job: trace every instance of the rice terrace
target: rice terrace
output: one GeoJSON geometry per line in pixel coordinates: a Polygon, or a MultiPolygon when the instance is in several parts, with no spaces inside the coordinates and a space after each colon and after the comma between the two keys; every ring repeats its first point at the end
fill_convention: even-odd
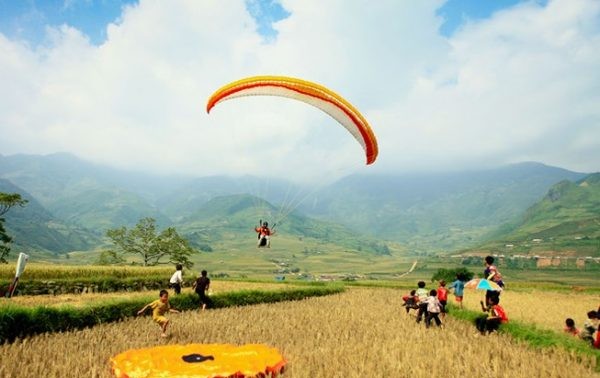
{"type": "MultiPolygon", "coordinates": [[[[220,308],[201,312],[195,308],[171,316],[173,322],[169,337],[161,340],[155,326],[146,317],[130,317],[115,323],[98,324],[90,328],[22,337],[1,346],[3,358],[12,364],[2,364],[1,375],[9,377],[45,376],[49,377],[76,376],[112,377],[109,359],[121,351],[151,346],[196,343],[222,343],[240,345],[251,343],[270,345],[280,350],[289,363],[282,376],[299,377],[334,376],[422,376],[423,371],[450,377],[483,375],[521,377],[539,376],[562,377],[598,377],[598,353],[590,353],[578,339],[573,342],[561,334],[564,316],[571,314],[581,314],[598,303],[598,287],[575,291],[567,285],[534,283],[531,288],[525,288],[524,282],[503,294],[505,306],[519,326],[535,331],[547,330],[543,337],[530,340],[522,330],[509,330],[495,335],[481,336],[459,310],[453,307],[445,320],[443,329],[429,329],[415,323],[414,314],[405,314],[401,298],[421,276],[417,274],[409,279],[347,282],[345,287],[342,283],[284,283],[214,280],[212,295],[216,298],[225,294],[256,295],[265,292],[305,291],[306,299],[220,308]],[[320,290],[327,288],[334,289],[325,296],[311,298],[310,287],[320,290]],[[548,303],[561,302],[556,311],[547,311],[548,303]],[[428,355],[434,355],[438,363],[432,365],[428,355]]],[[[3,320],[18,308],[39,309],[93,306],[103,302],[116,304],[131,301],[142,304],[156,296],[155,292],[132,292],[18,296],[1,301],[3,320]]],[[[481,295],[465,293],[465,308],[475,311],[481,295]]],[[[32,274],[44,272],[45,279],[52,279],[53,268],[33,265],[32,274]]],[[[77,276],[78,267],[61,267],[53,272],[65,276],[77,276]]],[[[95,270],[101,275],[106,268],[80,267],[89,273],[95,270]]],[[[141,273],[141,269],[121,268],[128,274],[141,273]]],[[[192,296],[190,288],[184,288],[181,296],[192,296]]],[[[168,270],[147,268],[154,274],[168,270]]]]}
{"type": "Polygon", "coordinates": [[[600,29],[600,0],[327,0],[44,0],[0,1],[0,378],[57,377],[131,378],[478,377],[600,378],[600,29]]]}

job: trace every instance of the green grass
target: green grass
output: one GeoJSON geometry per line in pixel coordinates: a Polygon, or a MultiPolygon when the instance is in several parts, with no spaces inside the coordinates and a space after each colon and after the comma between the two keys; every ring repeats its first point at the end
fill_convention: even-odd
{"type": "MultiPolygon", "coordinates": [[[[594,358],[596,362],[595,366],[596,370],[600,372],[600,350],[591,348],[593,347],[584,341],[567,334],[558,333],[554,331],[540,328],[533,324],[528,324],[511,320],[507,323],[500,326],[499,332],[507,334],[516,340],[524,342],[534,348],[540,349],[549,348],[561,348],[580,356],[586,356],[594,358]]],[[[450,303],[448,315],[474,324],[476,318],[485,315],[481,312],[464,309],[460,309],[450,303]]],[[[475,333],[475,326],[473,325],[475,333]]]]}
{"type": "MultiPolygon", "coordinates": [[[[146,297],[139,297],[134,299],[120,300],[107,300],[80,307],[63,306],[59,307],[49,307],[45,306],[29,307],[9,304],[0,308],[0,344],[13,341],[18,337],[25,337],[37,334],[51,332],[59,332],[90,327],[100,323],[114,322],[129,317],[135,316],[137,311],[145,305],[156,299],[156,295],[146,297]]],[[[329,295],[339,293],[345,289],[342,285],[306,287],[281,291],[245,290],[234,292],[229,292],[212,296],[213,308],[219,308],[250,305],[261,303],[272,303],[284,301],[301,300],[310,297],[329,295]]],[[[193,310],[198,309],[197,295],[189,293],[171,297],[170,302],[172,307],[179,310],[193,310]]]]}

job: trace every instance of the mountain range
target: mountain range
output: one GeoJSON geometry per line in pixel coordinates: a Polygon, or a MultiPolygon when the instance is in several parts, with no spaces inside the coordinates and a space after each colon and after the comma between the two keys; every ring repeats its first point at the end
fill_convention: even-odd
{"type": "Polygon", "coordinates": [[[598,196],[597,177],[537,163],[521,163],[488,170],[454,172],[377,175],[351,175],[323,187],[300,186],[281,179],[268,179],[251,176],[235,177],[216,176],[208,177],[161,176],[120,170],[86,162],[72,155],[61,153],[49,155],[0,155],[0,191],[21,193],[29,202],[26,207],[12,209],[5,216],[8,228],[15,238],[15,246],[57,253],[101,247],[107,242],[103,235],[107,229],[124,226],[131,227],[142,217],[153,217],[161,227],[173,225],[197,246],[206,249],[217,241],[247,237],[260,219],[278,223],[279,232],[300,239],[304,237],[325,240],[353,249],[363,249],[385,254],[385,243],[399,243],[416,252],[452,250],[474,246],[496,239],[507,240],[545,232],[542,226],[534,227],[532,222],[543,214],[542,219],[555,218],[562,214],[549,198],[558,197],[570,205],[587,209],[569,213],[576,217],[551,227],[574,227],[579,216],[591,219],[589,227],[599,229],[589,215],[599,211],[595,204],[598,196]],[[576,191],[584,189],[593,194],[582,194],[576,191]]]}

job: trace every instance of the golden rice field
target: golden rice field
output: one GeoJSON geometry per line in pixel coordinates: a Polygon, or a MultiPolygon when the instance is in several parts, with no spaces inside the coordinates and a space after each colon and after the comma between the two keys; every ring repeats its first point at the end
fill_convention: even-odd
{"type": "Polygon", "coordinates": [[[208,343],[230,343],[235,344],[262,343],[278,348],[289,362],[285,377],[545,377],[598,377],[591,358],[580,361],[574,356],[562,350],[535,350],[516,342],[506,335],[479,336],[471,324],[446,317],[445,329],[426,329],[402,310],[399,290],[376,288],[353,288],[341,294],[298,301],[205,311],[195,311],[170,315],[172,323],[170,338],[160,339],[158,327],[147,317],[141,317],[114,324],[104,324],[91,329],[60,334],[41,335],[0,347],[0,377],[111,377],[109,358],[125,350],[169,344],[208,343]]]}
{"type": "MultiPolygon", "coordinates": [[[[174,266],[151,266],[147,267],[139,266],[94,266],[92,265],[86,266],[53,265],[41,263],[28,263],[26,267],[26,275],[28,279],[54,279],[58,278],[65,279],[79,279],[82,277],[96,277],[100,276],[105,277],[121,278],[134,277],[143,277],[164,276],[168,278],[175,271],[174,266]]],[[[13,277],[15,273],[16,268],[14,264],[0,264],[0,277],[13,277]]]]}
{"type": "MultiPolygon", "coordinates": [[[[527,323],[533,323],[543,328],[561,332],[564,327],[566,318],[573,318],[580,329],[587,318],[587,312],[598,309],[600,302],[600,297],[597,293],[589,295],[584,292],[556,292],[537,289],[526,291],[513,291],[509,289],[502,292],[500,303],[508,313],[509,319],[517,320],[527,323]]],[[[464,306],[469,309],[480,311],[479,301],[485,299],[485,291],[476,291],[466,289],[464,299],[464,306]]],[[[453,298],[451,294],[448,299],[453,303],[453,298]]]]}
{"type": "MultiPolygon", "coordinates": [[[[50,295],[34,295],[16,296],[10,299],[0,298],[0,307],[4,304],[17,304],[25,306],[58,306],[67,305],[76,307],[94,303],[95,302],[107,300],[122,300],[147,297],[158,297],[158,290],[152,290],[150,291],[126,292],[100,293],[72,294],[50,295]]],[[[286,284],[252,282],[222,281],[211,280],[210,292],[212,295],[226,292],[244,290],[277,290],[296,289],[297,286],[286,284]]],[[[183,288],[181,292],[192,292],[192,288],[183,288]]],[[[170,295],[174,295],[172,290],[169,289],[170,295]]]]}

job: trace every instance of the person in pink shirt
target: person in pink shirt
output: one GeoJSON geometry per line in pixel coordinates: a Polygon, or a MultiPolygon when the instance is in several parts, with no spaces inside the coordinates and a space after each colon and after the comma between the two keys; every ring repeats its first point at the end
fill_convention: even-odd
{"type": "Polygon", "coordinates": [[[446,309],[448,294],[448,290],[446,287],[446,283],[443,279],[439,282],[439,286],[437,290],[437,297],[441,305],[441,313],[440,315],[443,320],[445,317],[446,309]]]}

